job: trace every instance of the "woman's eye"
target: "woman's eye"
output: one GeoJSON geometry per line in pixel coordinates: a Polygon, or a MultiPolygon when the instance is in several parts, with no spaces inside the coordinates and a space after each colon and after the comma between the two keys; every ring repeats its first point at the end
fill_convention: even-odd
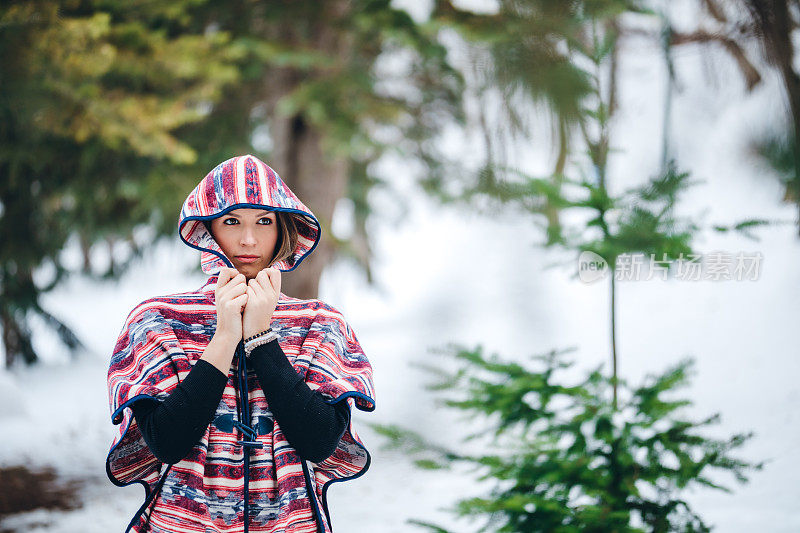
{"type": "Polygon", "coordinates": [[[267,225],[272,224],[272,220],[266,217],[259,220],[260,223],[263,223],[263,225],[267,225]]]}
{"type": "Polygon", "coordinates": [[[232,224],[228,224],[228,222],[238,223],[238,220],[234,218],[228,218],[223,221],[223,224],[230,225],[234,225],[232,224]]]}

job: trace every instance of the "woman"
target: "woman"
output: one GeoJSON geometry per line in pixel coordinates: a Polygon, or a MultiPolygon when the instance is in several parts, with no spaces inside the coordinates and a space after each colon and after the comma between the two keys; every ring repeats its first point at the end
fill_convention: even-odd
{"type": "Polygon", "coordinates": [[[251,155],[227,159],[208,174],[188,196],[180,214],[178,232],[184,243],[201,251],[201,267],[210,277],[198,290],[147,299],[130,312],[112,354],[108,377],[112,420],[120,428],[106,459],[107,474],[113,483],[123,486],[138,482],[145,487],[145,500],[125,531],[178,532],[332,532],[325,494],[331,483],[356,478],[367,471],[371,457],[353,428],[350,412],[354,406],[366,412],[375,410],[372,369],[355,335],[339,311],[317,299],[301,300],[280,293],[281,272],[295,269],[315,247],[321,235],[318,221],[268,165],[251,155]]]}

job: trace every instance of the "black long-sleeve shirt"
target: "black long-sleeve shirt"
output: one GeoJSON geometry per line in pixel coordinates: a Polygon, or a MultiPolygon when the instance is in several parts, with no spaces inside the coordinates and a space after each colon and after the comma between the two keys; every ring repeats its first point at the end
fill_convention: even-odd
{"type": "MultiPolygon", "coordinates": [[[[333,454],[349,422],[350,412],[346,399],[333,405],[328,404],[317,391],[312,391],[286,358],[276,339],[253,349],[250,359],[271,411],[289,442],[303,459],[318,463],[333,454]]],[[[161,461],[170,464],[175,463],[184,458],[199,440],[214,417],[228,379],[226,375],[209,362],[199,359],[185,378],[163,402],[142,400],[134,403],[132,409],[144,439],[153,454],[161,461]]]]}

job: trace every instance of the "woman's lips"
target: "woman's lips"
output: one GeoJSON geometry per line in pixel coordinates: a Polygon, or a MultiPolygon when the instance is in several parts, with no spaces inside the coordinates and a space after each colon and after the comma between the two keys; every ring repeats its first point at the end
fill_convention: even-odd
{"type": "Polygon", "coordinates": [[[252,263],[258,260],[260,256],[236,256],[236,257],[240,262],[245,263],[252,263]]]}

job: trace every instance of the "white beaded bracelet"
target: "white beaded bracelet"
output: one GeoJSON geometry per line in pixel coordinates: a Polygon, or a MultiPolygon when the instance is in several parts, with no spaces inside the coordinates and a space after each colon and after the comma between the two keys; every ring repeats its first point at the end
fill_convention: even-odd
{"type": "Polygon", "coordinates": [[[245,343],[244,347],[245,355],[249,357],[255,347],[268,343],[273,340],[278,338],[278,333],[272,329],[271,331],[252,339],[245,343]]]}

